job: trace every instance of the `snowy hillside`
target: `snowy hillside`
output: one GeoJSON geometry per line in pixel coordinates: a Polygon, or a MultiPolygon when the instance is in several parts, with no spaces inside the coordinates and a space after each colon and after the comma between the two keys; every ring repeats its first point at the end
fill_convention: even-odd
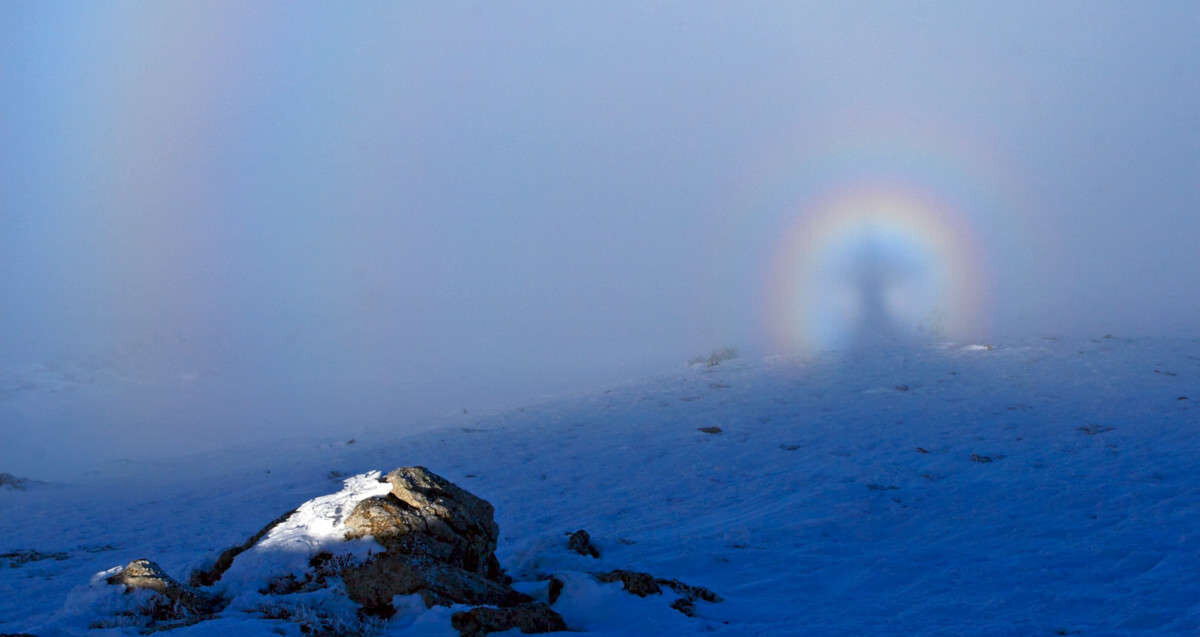
{"type": "MultiPolygon", "coordinates": [[[[554,607],[571,629],[597,634],[864,635],[1196,635],[1200,629],[1200,340],[1045,339],[987,347],[956,344],[913,350],[728,361],[714,367],[696,366],[573,399],[534,405],[487,417],[464,416],[463,425],[401,437],[384,433],[355,439],[291,440],[158,462],[124,462],[90,474],[60,466],[53,481],[0,488],[0,633],[103,634],[89,628],[106,609],[92,581],[98,573],[147,557],[180,580],[307,500],[336,493],[375,493],[356,473],[422,464],[494,505],[499,532],[498,561],[520,583],[540,573],[564,573],[565,588],[554,607]],[[693,618],[654,597],[639,598],[580,574],[630,568],[712,589],[725,601],[698,605],[693,618]],[[602,555],[595,559],[566,550],[566,533],[586,528],[602,555]]],[[[228,609],[217,618],[172,631],[176,634],[301,634],[296,623],[228,609]]],[[[450,608],[414,605],[370,626],[386,635],[454,635],[450,608]]],[[[279,533],[314,533],[292,526],[279,533]]],[[[232,583],[255,579],[244,571],[232,583]]]]}

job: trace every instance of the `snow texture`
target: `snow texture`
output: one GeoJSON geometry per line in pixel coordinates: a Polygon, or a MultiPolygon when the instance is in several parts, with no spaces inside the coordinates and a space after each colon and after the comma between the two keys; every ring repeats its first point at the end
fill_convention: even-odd
{"type": "MultiPolygon", "coordinates": [[[[554,606],[571,628],[593,634],[868,635],[1200,635],[1200,492],[1194,476],[1200,461],[1200,340],[1048,339],[991,346],[954,344],[918,349],[727,361],[715,367],[691,367],[592,394],[462,421],[443,430],[400,436],[380,430],[347,445],[344,440],[294,440],[157,462],[128,461],[24,491],[0,489],[0,632],[85,635],[95,618],[132,600],[101,580],[106,570],[146,556],[180,579],[299,503],[308,503],[236,564],[215,588],[237,597],[220,618],[172,631],[180,635],[299,634],[295,624],[247,611],[264,602],[255,589],[264,568],[291,569],[338,538],[341,519],[358,499],[387,491],[368,470],[422,464],[494,504],[501,533],[497,555],[522,592],[545,599],[545,575],[555,574],[565,585],[554,606]],[[673,592],[639,599],[589,573],[627,568],[710,588],[726,601],[696,604],[696,618],[672,611],[673,592]],[[597,559],[567,550],[567,533],[586,528],[602,555],[597,559]],[[720,426],[715,436],[696,429],[720,426]]],[[[397,598],[398,615],[369,627],[388,635],[451,635],[450,608],[425,609],[416,598],[397,598]]],[[[328,590],[295,595],[294,605],[353,619],[354,608],[328,590]]],[[[363,539],[356,552],[375,546],[363,539]]]]}

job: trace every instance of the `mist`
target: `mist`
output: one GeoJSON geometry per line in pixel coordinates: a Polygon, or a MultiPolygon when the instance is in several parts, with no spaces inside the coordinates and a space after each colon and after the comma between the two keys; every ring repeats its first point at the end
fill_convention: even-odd
{"type": "MultiPolygon", "coordinates": [[[[51,463],[142,455],[168,455],[265,438],[312,434],[339,436],[375,426],[398,432],[679,368],[691,357],[728,344],[751,356],[791,349],[773,330],[771,283],[789,229],[804,236],[827,202],[873,187],[936,203],[943,253],[922,249],[922,230],[880,253],[918,261],[907,281],[926,299],[900,319],[947,311],[961,324],[946,337],[974,340],[1043,335],[1194,336],[1200,315],[1200,62],[1194,49],[1200,14],[1192,3],[1007,3],[987,7],[948,2],[827,6],[803,3],[444,3],[423,7],[381,3],[6,3],[0,9],[0,369],[0,464],[38,475],[51,463]]],[[[867,287],[886,285],[887,260],[859,272],[867,287]]],[[[871,312],[887,323],[886,290],[870,289],[871,312]]]]}

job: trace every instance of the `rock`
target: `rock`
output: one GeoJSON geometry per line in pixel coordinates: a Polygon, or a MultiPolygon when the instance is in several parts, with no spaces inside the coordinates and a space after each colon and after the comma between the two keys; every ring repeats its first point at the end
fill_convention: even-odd
{"type": "Polygon", "coordinates": [[[568,540],[568,549],[583,555],[589,555],[594,558],[600,558],[600,551],[591,543],[590,536],[587,531],[580,529],[571,534],[568,540]]]}
{"type": "Polygon", "coordinates": [[[0,486],[17,490],[26,490],[31,482],[27,479],[18,477],[12,474],[0,472],[0,486]]]}
{"type": "Polygon", "coordinates": [[[393,490],[387,496],[368,498],[357,505],[346,521],[348,539],[370,535],[390,551],[411,555],[425,556],[494,579],[502,577],[499,566],[494,554],[499,533],[492,505],[422,467],[402,467],[389,473],[386,478],[393,490]]]}
{"type": "Polygon", "coordinates": [[[604,583],[621,581],[625,591],[643,597],[653,594],[660,594],[665,585],[681,597],[670,605],[671,607],[689,616],[695,616],[695,601],[700,600],[712,603],[722,602],[723,598],[707,588],[689,585],[675,579],[654,578],[651,574],[617,569],[608,573],[593,574],[597,580],[604,583]]]}
{"type": "Polygon", "coordinates": [[[350,599],[361,605],[366,613],[387,617],[395,612],[391,604],[394,595],[420,594],[426,606],[461,604],[487,604],[499,606],[513,606],[531,601],[530,597],[518,592],[506,585],[486,578],[479,574],[443,564],[427,558],[389,552],[375,555],[362,564],[348,567],[340,573],[350,599]]]}
{"type": "Polygon", "coordinates": [[[723,431],[720,427],[716,426],[707,426],[698,428],[697,430],[709,434],[719,434],[723,431]]]}
{"type": "Polygon", "coordinates": [[[671,607],[689,617],[695,617],[695,602],[684,597],[681,597],[672,602],[671,607]]]}
{"type": "Polygon", "coordinates": [[[70,554],[65,552],[43,552],[35,550],[20,550],[0,554],[0,560],[6,560],[9,568],[16,568],[31,562],[46,560],[64,561],[70,558],[70,554]]]}
{"type": "Polygon", "coordinates": [[[668,580],[660,578],[657,582],[672,589],[676,593],[692,601],[701,600],[712,603],[719,603],[724,599],[712,591],[703,587],[694,586],[686,584],[675,579],[668,580]]]}
{"type": "Polygon", "coordinates": [[[137,590],[146,590],[156,594],[148,603],[141,606],[138,611],[148,622],[150,626],[165,624],[170,627],[194,623],[209,617],[222,609],[225,603],[222,598],[199,591],[181,584],[172,578],[154,562],[146,559],[138,559],[131,562],[118,572],[106,578],[107,584],[124,586],[127,593],[137,590]]]}
{"type": "Polygon", "coordinates": [[[595,574],[596,579],[601,582],[606,583],[618,581],[622,582],[624,590],[640,597],[645,597],[651,594],[661,594],[661,589],[654,576],[644,573],[617,569],[607,573],[595,574]]]}
{"type": "Polygon", "coordinates": [[[480,607],[467,611],[456,612],[452,616],[451,625],[460,632],[460,637],[479,637],[488,633],[508,631],[516,628],[526,634],[564,631],[568,629],[561,616],[547,605],[540,602],[531,602],[508,608],[496,608],[480,607]]]}
{"type": "Polygon", "coordinates": [[[403,467],[389,473],[385,479],[393,486],[390,494],[365,499],[359,502],[346,519],[347,539],[370,536],[387,549],[362,563],[348,567],[341,572],[350,598],[363,606],[366,612],[386,617],[393,612],[391,601],[395,595],[420,594],[427,605],[482,604],[509,607],[530,602],[531,598],[510,588],[494,554],[499,533],[492,505],[422,467],[403,467]]]}
{"type": "Polygon", "coordinates": [[[561,594],[565,585],[563,581],[556,577],[551,577],[548,584],[547,595],[548,593],[548,600],[551,605],[555,603],[561,594]]]}

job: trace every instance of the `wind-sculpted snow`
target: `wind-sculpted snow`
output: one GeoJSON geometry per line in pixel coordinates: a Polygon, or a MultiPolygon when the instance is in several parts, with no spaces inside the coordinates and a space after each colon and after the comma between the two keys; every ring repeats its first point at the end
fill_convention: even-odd
{"type": "MultiPolygon", "coordinates": [[[[0,632],[86,633],[87,583],[94,574],[148,555],[175,577],[183,577],[301,502],[328,496],[326,512],[389,488],[334,476],[401,464],[423,464],[492,504],[500,533],[496,555],[522,594],[547,602],[553,575],[556,610],[570,628],[595,634],[1000,635],[1192,635],[1200,633],[1200,497],[1193,477],[1200,462],[1200,341],[1131,340],[1119,337],[1089,339],[1050,338],[1021,343],[955,344],[917,350],[728,361],[716,367],[688,368],[580,397],[482,417],[465,415],[457,427],[397,439],[383,431],[359,435],[352,446],[336,431],[325,441],[281,441],[275,445],[124,468],[26,491],[0,489],[0,553],[54,558],[0,561],[0,632]],[[595,576],[621,569],[717,592],[722,603],[695,602],[692,618],[670,606],[685,598],[667,587],[642,599],[595,576]],[[569,534],[585,528],[600,558],[568,549],[569,534]]],[[[427,608],[417,600],[396,599],[397,615],[375,626],[386,635],[452,635],[451,615],[465,608],[427,608]]],[[[271,634],[282,622],[246,613],[178,629],[180,634],[271,634]]],[[[295,548],[319,546],[338,530],[291,532],[279,525],[278,558],[295,548]]],[[[253,580],[252,558],[241,556],[215,589],[253,580]]]]}
{"type": "Polygon", "coordinates": [[[380,471],[371,472],[345,478],[343,490],[306,501],[283,521],[275,526],[255,545],[235,558],[232,565],[221,577],[221,586],[234,590],[256,590],[268,585],[268,578],[287,573],[298,573],[304,570],[312,555],[334,547],[338,552],[364,557],[372,550],[381,550],[380,546],[370,539],[347,542],[345,520],[358,502],[367,498],[388,493],[391,485],[379,480],[380,471]]]}

